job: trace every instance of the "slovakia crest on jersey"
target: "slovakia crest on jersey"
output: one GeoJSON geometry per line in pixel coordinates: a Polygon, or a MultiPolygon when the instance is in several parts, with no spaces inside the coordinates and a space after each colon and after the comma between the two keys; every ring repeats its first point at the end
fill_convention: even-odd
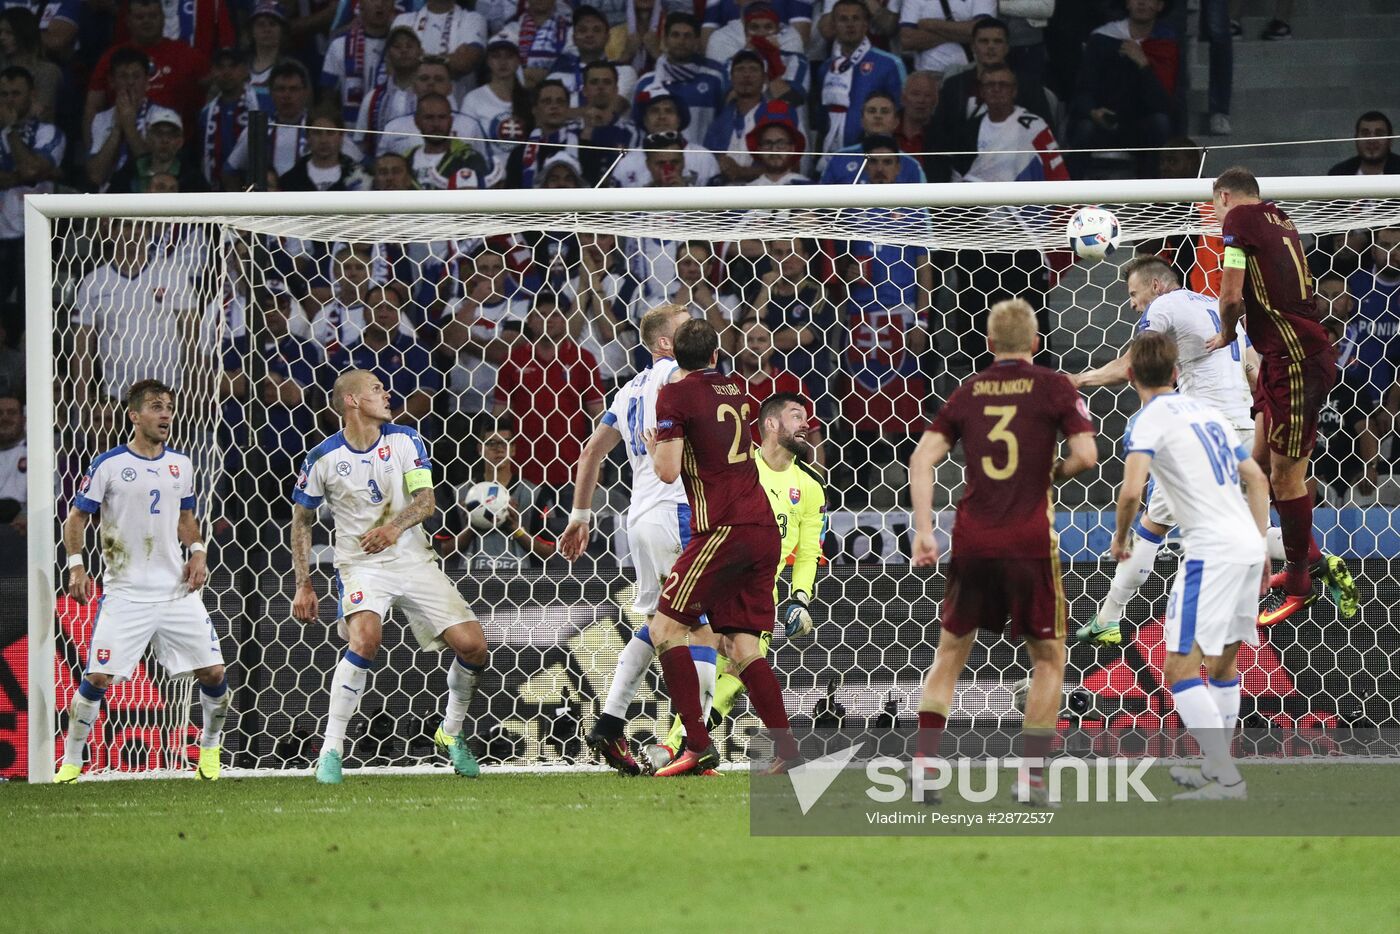
{"type": "Polygon", "coordinates": [[[380,447],[378,450],[378,456],[381,461],[390,461],[391,450],[389,446],[385,445],[380,447]]]}
{"type": "Polygon", "coordinates": [[[349,602],[353,605],[359,605],[363,600],[363,595],[362,591],[357,591],[349,594],[349,602]]]}
{"type": "Polygon", "coordinates": [[[796,505],[799,504],[801,497],[801,492],[799,488],[791,487],[789,490],[789,498],[792,505],[796,505]]]}
{"type": "Polygon", "coordinates": [[[178,479],[180,476],[180,470],[178,465],[174,464],[170,464],[168,467],[170,473],[174,478],[178,479]]]}
{"type": "Polygon", "coordinates": [[[96,651],[96,658],[98,663],[105,665],[110,661],[111,655],[111,650],[107,648],[101,648],[96,651]]]}

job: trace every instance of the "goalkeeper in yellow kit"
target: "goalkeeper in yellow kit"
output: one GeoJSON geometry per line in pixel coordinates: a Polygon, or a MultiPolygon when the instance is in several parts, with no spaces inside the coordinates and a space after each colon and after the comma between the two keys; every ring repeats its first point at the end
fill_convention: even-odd
{"type": "MultiPolygon", "coordinates": [[[[781,393],[768,397],[759,408],[758,419],[761,443],[753,453],[761,482],[768,496],[782,539],[782,559],[776,570],[775,604],[779,602],[776,589],[786,567],[792,566],[788,600],[779,613],[788,639],[809,634],[813,627],[810,606],[826,522],[824,489],[816,474],[796,457],[807,452],[809,424],[805,399],[794,393],[781,393]]],[[[717,662],[718,673],[709,720],[713,726],[729,714],[744,686],[740,678],[727,670],[729,661],[720,655],[717,662]]],[[[646,750],[653,767],[665,765],[682,745],[683,728],[677,715],[664,742],[646,750]]],[[[760,637],[761,650],[766,654],[772,639],[771,631],[760,637]]]]}

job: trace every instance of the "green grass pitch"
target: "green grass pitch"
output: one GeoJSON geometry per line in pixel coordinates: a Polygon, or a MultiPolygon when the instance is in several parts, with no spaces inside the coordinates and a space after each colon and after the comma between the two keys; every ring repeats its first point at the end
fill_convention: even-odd
{"type": "Polygon", "coordinates": [[[671,780],[623,779],[610,774],[487,774],[477,782],[442,776],[353,776],[332,789],[305,778],[225,779],[211,785],[188,781],[94,782],[59,788],[0,784],[0,932],[120,931],[803,931],[1172,931],[1392,930],[1400,914],[1399,853],[1394,838],[756,838],[749,836],[746,774],[671,780]]]}

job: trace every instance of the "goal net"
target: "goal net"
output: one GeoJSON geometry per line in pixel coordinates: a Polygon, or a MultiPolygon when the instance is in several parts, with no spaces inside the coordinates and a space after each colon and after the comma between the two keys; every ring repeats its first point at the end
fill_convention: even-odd
{"type": "MultiPolygon", "coordinates": [[[[333,375],[353,365],[374,370],[391,390],[398,421],[417,426],[431,451],[439,510],[426,524],[446,570],[483,621],[492,661],[466,727],[483,762],[543,767],[589,761],[582,738],[599,713],[620,649],[642,621],[633,614],[634,576],[624,532],[631,480],[621,445],[604,464],[587,555],[571,565],[553,552],[570,510],[579,451],[613,391],[651,361],[636,332],[640,314],[666,301],[683,304],[721,330],[724,364],[749,379],[755,399],[795,386],[809,398],[821,438],[808,456],[826,483],[828,520],[814,601],[815,637],[773,643],[789,709],[798,722],[838,714],[848,723],[911,722],[936,641],[943,574],[911,571],[906,462],[927,418],[965,377],[989,360],[983,333],[990,304],[1017,295],[1036,308],[1044,340],[1037,361],[1072,373],[1114,358],[1135,332],[1120,265],[1138,249],[1166,256],[1190,288],[1214,294],[1221,250],[1206,181],[823,187],[763,189],[41,197],[28,199],[30,499],[30,775],[50,776],[69,700],[84,670],[97,608],[63,594],[64,553],[54,534],[89,463],[129,435],[120,397],[134,380],[157,377],[178,390],[172,446],[192,457],[212,576],[203,594],[223,646],[234,703],[223,748],[233,768],[274,772],[308,767],[317,753],[338,655],[328,521],[317,526],[312,556],[322,618],[310,626],[291,619],[290,491],[303,455],[340,426],[326,402],[333,375]],[[1115,211],[1125,243],[1108,261],[1086,265],[1066,251],[1065,221],[1085,203],[1115,211]],[[527,536],[481,523],[481,482],[501,486],[527,536]]],[[[1308,266],[1343,342],[1344,390],[1329,401],[1317,463],[1319,541],[1348,561],[1362,585],[1363,612],[1343,621],[1326,600],[1269,631],[1241,657],[1247,726],[1396,725],[1400,531],[1387,396],[1400,354],[1389,299],[1400,265],[1400,181],[1320,178],[1263,180],[1309,243],[1308,266]]],[[[347,766],[439,765],[431,744],[444,696],[448,657],[422,652],[392,619],[347,746],[347,766]]],[[[171,680],[148,655],[132,679],[109,691],[90,745],[89,774],[142,775],[189,768],[199,717],[189,681],[171,680]]],[[[1085,394],[1099,430],[1100,469],[1056,488],[1056,517],[1072,627],[1089,619],[1114,568],[1107,556],[1124,423],[1138,405],[1130,389],[1096,389],[1085,394]]],[[[1066,682],[1092,694],[1090,717],[1109,727],[1161,724],[1171,708],[1162,684],[1164,587],[1176,565],[1170,546],[1128,614],[1122,648],[1072,647],[1066,682]]],[[[1007,640],[983,637],[957,690],[954,721],[1013,719],[1010,688],[1027,673],[1025,656],[1007,640]]],[[[655,673],[645,681],[630,713],[633,739],[665,734],[670,714],[655,673]]],[[[937,471],[936,526],[944,556],[963,473],[956,456],[937,471]]],[[[87,551],[95,574],[141,549],[97,521],[87,551]]],[[[742,699],[718,734],[727,757],[741,758],[758,724],[742,699]]]]}

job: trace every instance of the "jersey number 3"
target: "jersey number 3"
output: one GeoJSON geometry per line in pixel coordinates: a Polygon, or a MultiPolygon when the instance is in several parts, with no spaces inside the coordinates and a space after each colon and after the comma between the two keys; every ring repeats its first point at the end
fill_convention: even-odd
{"type": "Polygon", "coordinates": [[[1017,413],[1018,407],[1014,406],[986,406],[983,411],[985,416],[998,418],[997,424],[987,433],[987,440],[1005,445],[1007,450],[1005,463],[998,466],[992,456],[982,456],[981,467],[987,477],[994,480],[1005,480],[1015,473],[1019,465],[1019,447],[1017,437],[1008,429],[1011,422],[1017,413]]]}

